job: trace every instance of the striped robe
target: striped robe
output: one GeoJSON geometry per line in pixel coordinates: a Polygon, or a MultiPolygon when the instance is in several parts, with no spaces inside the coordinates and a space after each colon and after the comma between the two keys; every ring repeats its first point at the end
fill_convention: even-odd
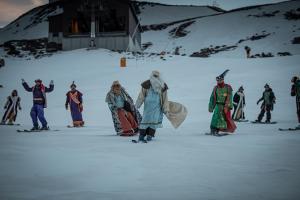
{"type": "Polygon", "coordinates": [[[4,123],[8,120],[9,120],[12,115],[13,115],[12,119],[15,123],[16,120],[18,108],[21,108],[20,103],[21,100],[20,97],[16,96],[8,96],[7,99],[7,103],[6,101],[5,107],[7,107],[7,108],[2,119],[2,123],[3,121],[4,123]]]}

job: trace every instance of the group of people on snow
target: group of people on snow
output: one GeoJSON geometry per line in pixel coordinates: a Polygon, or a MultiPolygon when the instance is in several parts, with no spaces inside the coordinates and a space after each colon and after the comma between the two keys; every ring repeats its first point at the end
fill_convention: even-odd
{"type": "MultiPolygon", "coordinates": [[[[187,110],[183,105],[168,100],[168,86],[164,81],[159,71],[153,71],[149,79],[141,83],[141,90],[135,103],[119,81],[114,81],[107,95],[105,100],[111,112],[113,122],[116,133],[121,136],[133,136],[139,133],[139,140],[144,142],[151,141],[155,135],[157,128],[161,128],[164,115],[168,118],[172,125],[176,128],[184,121],[187,114],[187,110]],[[143,115],[137,110],[144,104],[143,115]]],[[[217,84],[213,89],[209,102],[208,109],[213,114],[210,126],[210,134],[217,136],[233,133],[236,128],[235,121],[246,121],[245,118],[244,108],[246,104],[244,90],[242,85],[234,95],[232,87],[224,82],[224,79],[229,70],[227,70],[220,75],[216,77],[217,84]],[[233,108],[233,114],[230,113],[233,108]]],[[[22,78],[22,84],[25,90],[32,93],[33,97],[33,105],[30,112],[33,125],[31,131],[44,130],[49,130],[48,124],[44,114],[44,110],[47,106],[47,102],[46,93],[51,93],[54,89],[54,81],[50,82],[49,87],[44,86],[43,82],[39,79],[35,80],[35,85],[31,87],[22,78]],[[39,127],[38,120],[43,127],[39,127]]],[[[70,109],[71,115],[73,122],[73,127],[81,127],[85,125],[82,117],[83,105],[82,93],[76,89],[77,85],[73,82],[70,87],[70,91],[67,92],[65,106],[66,110],[70,109]]],[[[262,96],[257,102],[258,105],[262,100],[261,110],[255,123],[261,123],[266,112],[266,119],[265,123],[271,123],[271,115],[276,99],[275,95],[270,86],[266,84],[262,96]]],[[[16,120],[18,110],[21,110],[21,99],[18,95],[17,90],[13,90],[5,105],[5,112],[1,124],[13,125],[16,120]]],[[[292,80],[291,96],[296,96],[296,103],[298,119],[300,124],[300,79],[295,76],[292,80]]]]}

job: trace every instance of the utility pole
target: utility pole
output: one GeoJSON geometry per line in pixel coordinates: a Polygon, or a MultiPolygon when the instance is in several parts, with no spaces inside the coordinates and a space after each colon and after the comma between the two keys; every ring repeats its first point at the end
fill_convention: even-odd
{"type": "Polygon", "coordinates": [[[91,28],[90,43],[90,48],[95,48],[96,46],[95,40],[96,36],[96,29],[95,25],[96,27],[95,18],[95,5],[93,1],[92,0],[91,7],[91,28]]]}

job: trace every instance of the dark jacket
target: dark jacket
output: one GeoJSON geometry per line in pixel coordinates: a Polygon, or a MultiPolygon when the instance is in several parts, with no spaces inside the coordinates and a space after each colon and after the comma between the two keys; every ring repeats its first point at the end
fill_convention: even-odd
{"type": "Polygon", "coordinates": [[[300,96],[300,80],[298,80],[292,85],[291,92],[291,96],[300,96]]]}
{"type": "Polygon", "coordinates": [[[38,104],[39,105],[43,105],[46,109],[47,105],[46,93],[52,92],[54,90],[54,86],[52,83],[52,85],[50,84],[49,88],[48,88],[43,85],[42,84],[39,88],[38,86],[29,87],[27,83],[25,81],[22,85],[26,91],[34,93],[33,94],[33,103],[34,105],[38,104]]]}
{"type": "Polygon", "coordinates": [[[271,106],[271,110],[273,110],[273,107],[275,103],[276,98],[274,93],[271,88],[269,89],[265,91],[264,90],[262,97],[258,100],[257,104],[258,103],[261,101],[263,101],[263,103],[261,107],[262,108],[264,108],[266,106],[271,106]]]}
{"type": "MultiPolygon", "coordinates": [[[[237,106],[239,102],[241,97],[240,96],[238,93],[239,92],[236,92],[233,98],[233,104],[237,106]]],[[[245,104],[245,96],[243,96],[243,107],[245,104]]]]}
{"type": "Polygon", "coordinates": [[[76,97],[79,103],[79,105],[82,105],[82,95],[83,97],[82,93],[77,90],[73,91],[71,91],[67,92],[66,97],[65,107],[68,107],[69,103],[71,106],[71,103],[72,99],[70,94],[75,95],[73,94],[77,93],[76,97]]]}

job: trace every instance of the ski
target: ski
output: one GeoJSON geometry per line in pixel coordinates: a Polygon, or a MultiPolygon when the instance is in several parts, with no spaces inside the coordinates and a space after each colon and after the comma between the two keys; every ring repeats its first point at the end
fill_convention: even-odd
{"type": "Polygon", "coordinates": [[[2,126],[20,126],[22,124],[0,124],[2,126]]]}
{"type": "Polygon", "coordinates": [[[251,121],[251,123],[256,124],[277,124],[277,122],[270,122],[266,123],[268,122],[263,122],[251,121]]]}
{"type": "Polygon", "coordinates": [[[84,126],[76,127],[71,125],[68,125],[67,128],[82,128],[86,126],[84,126]]]}
{"type": "Polygon", "coordinates": [[[277,130],[282,131],[296,131],[300,130],[300,128],[296,127],[294,128],[280,128],[277,130]]]}
{"type": "Polygon", "coordinates": [[[235,122],[241,123],[244,122],[249,122],[249,120],[236,120],[235,122]]]}
{"type": "MultiPolygon", "coordinates": [[[[140,143],[140,141],[137,140],[132,140],[132,143],[140,143]]],[[[144,140],[142,141],[141,142],[144,143],[149,143],[145,140],[144,140]]]]}
{"type": "Polygon", "coordinates": [[[17,130],[17,132],[22,133],[33,133],[38,132],[36,133],[43,132],[56,132],[60,130],[34,130],[24,129],[20,130],[21,129],[17,130]]]}
{"type": "Polygon", "coordinates": [[[213,136],[217,137],[221,137],[231,135],[226,133],[220,134],[214,134],[214,135],[210,133],[205,133],[205,135],[213,136]]]}

